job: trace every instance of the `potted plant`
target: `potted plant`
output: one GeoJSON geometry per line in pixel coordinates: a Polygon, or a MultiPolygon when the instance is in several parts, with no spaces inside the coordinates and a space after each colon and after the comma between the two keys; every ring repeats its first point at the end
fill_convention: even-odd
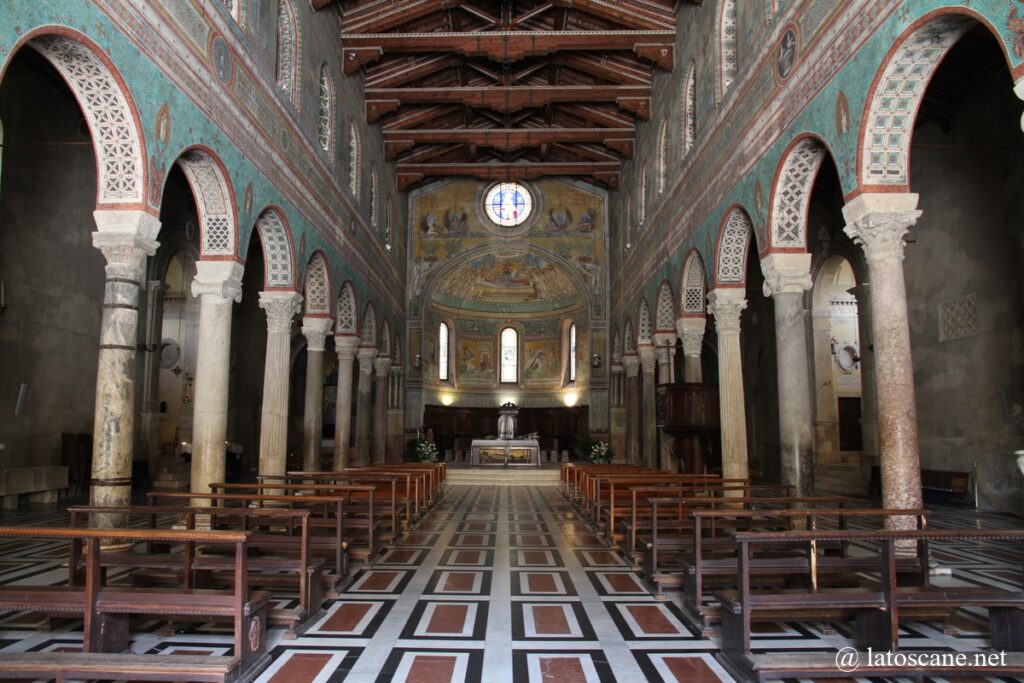
{"type": "Polygon", "coordinates": [[[433,441],[418,441],[416,447],[416,451],[419,461],[424,462],[438,462],[438,450],[433,441]]]}
{"type": "Polygon", "coordinates": [[[607,464],[611,463],[614,457],[614,453],[609,447],[607,443],[603,441],[597,441],[592,444],[589,452],[588,459],[592,464],[607,464]]]}

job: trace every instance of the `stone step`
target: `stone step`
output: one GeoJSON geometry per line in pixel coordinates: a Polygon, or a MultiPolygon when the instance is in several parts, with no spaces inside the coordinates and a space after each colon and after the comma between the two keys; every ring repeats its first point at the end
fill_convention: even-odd
{"type": "Polygon", "coordinates": [[[490,467],[482,468],[462,469],[449,468],[446,481],[447,485],[463,486],[506,485],[559,486],[559,469],[537,469],[490,467]]]}

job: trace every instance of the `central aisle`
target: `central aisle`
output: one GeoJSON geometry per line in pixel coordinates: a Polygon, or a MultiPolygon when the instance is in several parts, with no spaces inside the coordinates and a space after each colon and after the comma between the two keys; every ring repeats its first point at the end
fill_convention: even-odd
{"type": "Polygon", "coordinates": [[[361,572],[319,623],[300,639],[281,642],[274,654],[275,662],[259,680],[280,682],[342,680],[361,683],[471,681],[572,683],[576,681],[706,681],[731,680],[713,659],[714,644],[688,630],[675,606],[654,600],[619,555],[611,551],[553,487],[515,486],[449,486],[445,497],[397,547],[387,552],[371,570],[361,572]]]}

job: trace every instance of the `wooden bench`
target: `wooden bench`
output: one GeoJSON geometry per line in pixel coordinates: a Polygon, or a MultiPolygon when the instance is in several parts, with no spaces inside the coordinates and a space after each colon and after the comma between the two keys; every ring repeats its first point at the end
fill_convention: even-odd
{"type": "MultiPolygon", "coordinates": [[[[792,620],[809,621],[851,618],[856,621],[857,648],[886,652],[899,650],[899,624],[901,617],[920,617],[925,614],[948,614],[964,606],[988,609],[992,650],[1024,652],[1024,590],[1007,591],[992,587],[942,587],[929,585],[926,572],[922,586],[900,587],[897,582],[898,544],[916,544],[918,556],[928,557],[921,544],[949,541],[1024,541],[1024,530],[1002,531],[891,530],[869,531],[831,530],[808,530],[783,532],[742,532],[735,534],[738,545],[738,590],[717,593],[721,608],[721,651],[716,657],[733,676],[742,681],[759,681],[768,678],[787,678],[802,675],[806,658],[780,658],[774,654],[755,655],[751,651],[751,622],[767,620],[792,620]],[[790,546],[794,543],[830,542],[876,544],[880,552],[874,556],[879,585],[855,588],[796,590],[755,593],[751,591],[750,554],[753,547],[790,546]]],[[[898,667],[888,675],[920,675],[921,671],[908,667],[898,667]]],[[[999,673],[1024,673],[1018,658],[1009,671],[1000,668],[999,673]]],[[[833,667],[815,675],[835,676],[840,673],[833,656],[833,667]]],[[[972,675],[986,672],[972,669],[972,675]]],[[[809,569],[813,578],[814,564],[809,569]]]]}
{"type": "MultiPolygon", "coordinates": [[[[273,507],[277,509],[308,509],[314,513],[310,520],[310,548],[312,553],[332,557],[334,561],[334,571],[329,584],[336,586],[344,580],[348,573],[350,546],[351,539],[348,533],[349,521],[346,516],[345,496],[285,496],[246,494],[197,494],[193,493],[152,491],[146,494],[151,505],[157,505],[158,501],[165,500],[178,505],[188,505],[193,499],[208,500],[220,504],[213,507],[227,508],[232,505],[239,506],[273,507]],[[330,533],[314,533],[319,529],[330,533]]],[[[264,535],[259,538],[260,546],[267,548],[292,546],[294,542],[285,536],[264,535]]]]}
{"type": "MultiPolygon", "coordinates": [[[[299,608],[271,607],[268,612],[269,624],[286,628],[285,638],[293,638],[303,632],[322,615],[325,582],[323,559],[311,557],[309,521],[311,511],[265,508],[223,508],[147,506],[123,507],[73,506],[68,509],[72,528],[80,528],[97,516],[117,512],[147,518],[150,529],[157,529],[160,517],[170,524],[181,524],[188,530],[194,530],[197,517],[208,518],[212,530],[238,530],[251,532],[246,546],[248,553],[248,581],[251,588],[296,588],[299,598],[299,608]],[[264,554],[267,549],[275,554],[264,554]]],[[[216,553],[217,549],[185,542],[181,553],[155,552],[154,543],[147,543],[146,553],[107,553],[102,558],[102,567],[127,567],[140,570],[132,572],[133,577],[146,581],[163,578],[177,583],[180,588],[206,587],[233,570],[232,557],[216,553]]],[[[69,563],[69,582],[73,585],[81,584],[84,559],[80,553],[80,543],[72,541],[71,559],[69,563]]]]}
{"type": "Polygon", "coordinates": [[[209,681],[250,680],[270,662],[265,647],[269,593],[247,589],[247,532],[17,527],[0,527],[0,538],[76,541],[85,543],[85,576],[83,585],[54,586],[0,585],[0,610],[80,615],[84,620],[83,653],[0,653],[0,678],[81,678],[117,680],[136,678],[156,680],[209,681]],[[105,585],[101,544],[114,542],[121,545],[154,542],[174,544],[221,544],[233,547],[234,581],[231,591],[139,588],[105,585]],[[233,625],[234,655],[218,657],[160,656],[125,654],[130,642],[129,618],[135,616],[230,621],[233,625]],[[175,666],[166,666],[172,658],[175,666]]]}

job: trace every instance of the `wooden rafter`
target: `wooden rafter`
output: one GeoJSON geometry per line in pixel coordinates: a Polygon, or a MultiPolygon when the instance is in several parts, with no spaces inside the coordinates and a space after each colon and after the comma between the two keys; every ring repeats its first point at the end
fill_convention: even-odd
{"type": "Polygon", "coordinates": [[[607,185],[614,188],[618,186],[620,162],[587,162],[581,163],[563,162],[499,163],[427,164],[397,164],[398,187],[403,190],[429,177],[458,176],[465,176],[488,180],[529,180],[552,176],[590,176],[607,185]]]}
{"type": "Polygon", "coordinates": [[[392,160],[402,153],[411,149],[418,144],[456,143],[477,145],[507,151],[553,143],[601,143],[627,158],[632,156],[634,141],[634,128],[534,128],[502,129],[460,128],[456,129],[390,129],[384,131],[385,153],[387,159],[392,160]]]}

